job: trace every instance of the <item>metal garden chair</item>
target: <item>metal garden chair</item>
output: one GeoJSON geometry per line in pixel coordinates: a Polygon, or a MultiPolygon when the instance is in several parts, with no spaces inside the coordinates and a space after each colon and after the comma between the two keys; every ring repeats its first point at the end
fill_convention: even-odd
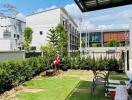
{"type": "Polygon", "coordinates": [[[108,81],[109,75],[109,71],[102,71],[104,72],[100,71],[93,70],[94,76],[93,81],[91,87],[91,95],[94,93],[96,86],[101,85],[103,85],[106,89],[105,88],[106,92],[108,91],[107,87],[106,87],[109,82],[108,81]]]}

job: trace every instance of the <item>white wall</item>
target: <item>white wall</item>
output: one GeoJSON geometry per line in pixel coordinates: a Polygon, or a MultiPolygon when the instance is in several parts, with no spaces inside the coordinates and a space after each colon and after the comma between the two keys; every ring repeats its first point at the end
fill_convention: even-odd
{"type": "Polygon", "coordinates": [[[0,39],[0,51],[9,51],[11,48],[10,43],[11,45],[11,41],[9,40],[0,39]]]}
{"type": "MultiPolygon", "coordinates": [[[[118,59],[121,57],[122,52],[120,51],[124,50],[122,51],[126,51],[126,48],[124,47],[89,47],[91,48],[87,48],[87,50],[85,49],[81,49],[85,51],[84,52],[86,52],[84,55],[83,54],[83,51],[82,53],[83,56],[85,56],[95,57],[95,59],[102,57],[102,58],[106,57],[109,58],[114,57],[118,59]],[[117,52],[115,53],[111,53],[107,54],[109,53],[105,54],[107,53],[105,52],[109,50],[113,50],[117,52]],[[96,53],[93,53],[94,52],[96,53]]],[[[128,49],[128,48],[127,47],[127,49],[128,49]]]]}
{"type": "Polygon", "coordinates": [[[14,61],[20,60],[24,60],[25,58],[25,52],[23,51],[0,51],[0,62],[5,61],[16,60],[14,61]]]}
{"type": "Polygon", "coordinates": [[[46,45],[48,41],[47,40],[47,33],[49,33],[49,29],[50,29],[60,23],[60,9],[52,9],[54,10],[49,10],[45,11],[35,14],[28,16],[27,15],[26,22],[26,26],[31,27],[33,31],[33,38],[31,46],[36,46],[38,50],[39,50],[42,45],[46,45]],[[40,31],[43,31],[43,35],[40,35],[40,31]]]}
{"type": "Polygon", "coordinates": [[[85,50],[97,52],[105,52],[109,50],[114,50],[118,52],[122,51],[120,50],[125,50],[129,48],[127,47],[128,48],[124,47],[89,47],[85,49],[82,48],[82,50],[85,50]]]}

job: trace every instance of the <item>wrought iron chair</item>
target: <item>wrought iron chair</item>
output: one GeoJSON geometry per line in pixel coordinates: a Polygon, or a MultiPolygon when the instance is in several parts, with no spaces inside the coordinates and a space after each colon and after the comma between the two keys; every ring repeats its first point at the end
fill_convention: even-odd
{"type": "Polygon", "coordinates": [[[106,93],[108,91],[107,87],[106,87],[109,82],[108,81],[109,75],[109,71],[102,71],[104,72],[100,71],[93,70],[94,76],[93,81],[91,87],[91,96],[93,94],[95,89],[97,85],[103,85],[106,89],[106,93]]]}

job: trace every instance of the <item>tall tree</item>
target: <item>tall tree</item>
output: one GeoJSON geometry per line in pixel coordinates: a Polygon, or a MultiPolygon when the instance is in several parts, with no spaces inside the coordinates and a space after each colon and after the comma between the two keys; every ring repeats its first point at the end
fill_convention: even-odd
{"type": "Polygon", "coordinates": [[[24,50],[29,51],[30,49],[30,45],[32,41],[32,34],[33,32],[31,28],[30,27],[26,27],[24,30],[24,40],[23,44],[24,50]]]}
{"type": "Polygon", "coordinates": [[[64,27],[63,25],[59,24],[57,26],[49,30],[50,32],[49,36],[48,34],[49,41],[56,49],[56,50],[60,52],[62,56],[67,55],[67,52],[68,48],[67,50],[68,46],[68,33],[64,27]]]}
{"type": "Polygon", "coordinates": [[[55,29],[52,27],[49,31],[51,32],[47,34],[49,35],[47,36],[49,43],[51,43],[55,48],[57,46],[58,36],[58,34],[57,34],[55,29]]]}

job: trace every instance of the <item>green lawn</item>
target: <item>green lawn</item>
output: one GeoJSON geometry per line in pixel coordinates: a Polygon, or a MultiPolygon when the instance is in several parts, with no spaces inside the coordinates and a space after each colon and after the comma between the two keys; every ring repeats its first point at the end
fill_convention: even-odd
{"type": "Polygon", "coordinates": [[[21,93],[17,95],[17,98],[19,98],[19,100],[64,100],[77,85],[79,82],[79,78],[67,77],[64,77],[60,78],[42,78],[38,80],[35,80],[24,83],[26,84],[26,87],[34,89],[42,89],[42,91],[37,93],[21,93]]]}
{"type": "Polygon", "coordinates": [[[26,88],[35,89],[42,89],[42,91],[35,93],[30,93],[26,92],[20,93],[16,96],[19,100],[106,100],[104,96],[104,89],[103,87],[99,87],[97,90],[100,92],[95,93],[92,97],[90,93],[91,82],[85,81],[83,81],[76,77],[63,77],[61,78],[41,78],[37,80],[33,80],[25,83],[26,88]],[[88,90],[84,92],[80,91],[77,91],[79,89],[86,89],[88,90]],[[75,89],[76,87],[76,90],[75,89]]]}
{"type": "Polygon", "coordinates": [[[80,89],[88,89],[88,91],[87,92],[83,92],[79,91],[81,92],[77,91],[74,91],[71,95],[67,100],[110,100],[110,98],[107,98],[103,95],[105,94],[104,90],[105,92],[104,87],[100,86],[96,88],[95,92],[91,97],[91,90],[90,92],[91,86],[91,82],[85,81],[80,81],[80,82],[77,88],[80,89]]]}
{"type": "MultiPolygon", "coordinates": [[[[91,94],[91,81],[86,80],[82,80],[83,78],[81,77],[87,77],[85,76],[86,74],[84,73],[90,73],[88,74],[90,79],[90,77],[92,78],[93,76],[91,72],[81,71],[73,70],[75,71],[71,71],[65,72],[63,76],[59,77],[48,77],[44,78],[42,77],[35,80],[33,80],[29,81],[24,84],[25,88],[32,89],[38,89],[42,90],[34,93],[32,92],[23,92],[17,93],[16,97],[14,97],[18,100],[110,100],[110,98],[106,98],[104,95],[104,87],[100,86],[97,87],[92,97],[91,94]],[[70,74],[71,72],[73,76],[75,72],[75,77],[68,75],[72,75],[70,74]],[[76,74],[79,73],[79,75],[76,74]],[[81,76],[80,74],[81,72],[81,76]]],[[[111,73],[110,78],[111,79],[126,80],[127,78],[125,74],[123,74],[111,73]]]]}
{"type": "Polygon", "coordinates": [[[122,80],[120,81],[128,80],[128,78],[125,73],[121,73],[113,72],[111,74],[110,72],[110,76],[109,79],[114,80],[122,80]]]}

